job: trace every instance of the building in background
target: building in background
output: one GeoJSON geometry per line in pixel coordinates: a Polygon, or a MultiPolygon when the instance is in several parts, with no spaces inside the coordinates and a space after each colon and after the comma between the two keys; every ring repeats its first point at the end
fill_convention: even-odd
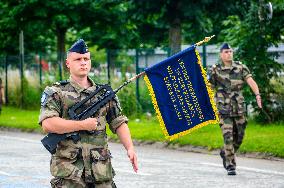
{"type": "MultiPolygon", "coordinates": [[[[150,51],[141,51],[139,54],[139,67],[143,69],[147,67],[151,66],[164,60],[168,57],[168,53],[167,51],[160,48],[156,48],[156,49],[149,52],[150,51]]],[[[206,63],[207,67],[211,66],[217,62],[219,58],[219,46],[217,45],[207,45],[206,48],[206,63]]],[[[268,47],[268,52],[277,52],[279,53],[279,57],[274,60],[277,61],[277,62],[284,65],[284,44],[279,44],[278,48],[274,46],[269,48],[268,47]]],[[[203,59],[203,55],[202,46],[198,46],[197,48],[200,54],[201,58],[202,59],[203,59]]],[[[182,50],[186,49],[187,48],[191,46],[189,45],[182,45],[182,50]]],[[[129,55],[135,55],[135,51],[129,51],[129,55]]]]}

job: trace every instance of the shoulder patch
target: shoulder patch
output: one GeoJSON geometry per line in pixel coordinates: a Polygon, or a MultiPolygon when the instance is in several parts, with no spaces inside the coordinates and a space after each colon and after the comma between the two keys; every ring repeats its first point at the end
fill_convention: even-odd
{"type": "Polygon", "coordinates": [[[54,95],[52,94],[58,93],[59,89],[59,87],[53,86],[49,87],[48,85],[44,90],[41,97],[41,106],[45,106],[49,98],[50,97],[54,95]]]}
{"type": "Polygon", "coordinates": [[[47,101],[48,95],[44,92],[43,91],[41,98],[41,106],[45,106],[47,101]]]}
{"type": "Polygon", "coordinates": [[[44,91],[44,93],[45,93],[49,96],[50,96],[58,91],[56,89],[58,88],[54,87],[46,87],[44,91]]]}

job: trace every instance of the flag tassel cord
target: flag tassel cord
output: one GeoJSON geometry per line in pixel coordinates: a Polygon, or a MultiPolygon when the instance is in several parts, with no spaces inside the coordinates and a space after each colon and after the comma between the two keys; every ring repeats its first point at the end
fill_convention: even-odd
{"type": "MultiPolygon", "coordinates": [[[[131,82],[144,75],[145,75],[145,71],[142,72],[138,74],[126,81],[116,89],[113,91],[116,93],[125,86],[129,84],[131,82]]],[[[213,35],[209,37],[205,37],[203,40],[196,43],[195,46],[199,46],[203,44],[204,43],[206,43],[211,40],[211,38],[215,37],[215,35],[213,35]]]]}

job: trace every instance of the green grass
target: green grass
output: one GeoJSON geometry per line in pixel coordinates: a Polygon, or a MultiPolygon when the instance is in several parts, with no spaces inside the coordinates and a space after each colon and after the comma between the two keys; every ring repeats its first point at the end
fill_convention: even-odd
{"type": "Polygon", "coordinates": [[[5,107],[2,109],[2,113],[0,116],[0,125],[1,127],[18,128],[27,131],[31,131],[36,130],[36,131],[40,130],[40,127],[38,123],[37,124],[38,121],[39,111],[23,110],[16,108],[9,107],[5,107]]]}
{"type": "MultiPolygon", "coordinates": [[[[259,152],[271,154],[271,155],[284,158],[284,125],[276,124],[267,126],[259,125],[252,121],[249,121],[246,131],[245,139],[240,149],[240,152],[259,152]]],[[[201,146],[205,147],[209,150],[220,148],[223,143],[221,131],[218,125],[208,125],[180,138],[170,142],[172,144],[186,145],[201,146]]],[[[0,126],[4,127],[19,128],[28,131],[37,130],[35,131],[40,131],[40,127],[37,122],[38,120],[39,111],[34,111],[20,110],[16,108],[4,107],[4,108],[0,117],[0,126]]],[[[155,118],[148,119],[143,118],[138,121],[132,118],[129,122],[129,126],[133,139],[143,141],[153,141],[168,142],[164,137],[159,124],[155,118]]],[[[116,139],[117,137],[108,130],[108,134],[112,138],[116,139]]]]}

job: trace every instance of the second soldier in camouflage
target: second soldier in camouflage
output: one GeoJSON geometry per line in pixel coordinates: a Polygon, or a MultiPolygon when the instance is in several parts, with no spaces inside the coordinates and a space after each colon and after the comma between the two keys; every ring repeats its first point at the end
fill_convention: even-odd
{"type": "Polygon", "coordinates": [[[220,49],[220,53],[221,63],[212,66],[212,68],[209,72],[209,80],[213,89],[215,90],[215,98],[217,106],[219,113],[220,122],[220,126],[222,130],[224,142],[224,147],[221,151],[220,154],[223,160],[223,164],[229,175],[236,175],[236,159],[235,154],[239,148],[242,143],[244,136],[247,123],[245,116],[245,112],[244,99],[242,92],[243,87],[246,82],[249,85],[255,94],[258,106],[261,108],[261,100],[259,91],[258,87],[256,83],[253,79],[251,74],[248,68],[243,63],[237,61],[233,61],[233,51],[229,44],[224,43],[220,49]]]}

